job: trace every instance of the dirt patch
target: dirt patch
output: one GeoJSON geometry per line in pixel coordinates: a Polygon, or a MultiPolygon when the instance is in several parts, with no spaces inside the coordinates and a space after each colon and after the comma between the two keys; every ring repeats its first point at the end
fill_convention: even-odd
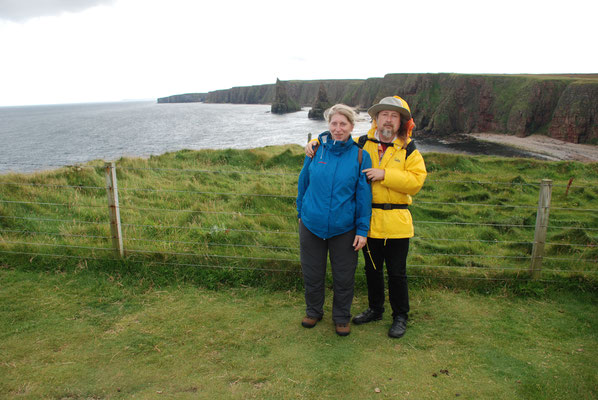
{"type": "Polygon", "coordinates": [[[505,145],[531,152],[543,155],[546,159],[555,161],[562,160],[570,160],[584,162],[598,162],[598,146],[592,145],[570,143],[540,135],[533,135],[526,137],[518,137],[504,134],[484,133],[467,134],[477,140],[505,145]]]}

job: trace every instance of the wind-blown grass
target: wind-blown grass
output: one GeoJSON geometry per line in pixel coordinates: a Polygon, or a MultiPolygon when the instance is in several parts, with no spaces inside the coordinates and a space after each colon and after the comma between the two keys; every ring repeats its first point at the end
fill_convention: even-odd
{"type": "MultiPolygon", "coordinates": [[[[298,174],[302,164],[303,152],[299,146],[275,146],[258,149],[183,151],[142,159],[123,158],[116,163],[126,258],[114,259],[110,235],[103,163],[98,161],[84,165],[26,175],[14,174],[0,176],[0,262],[30,268],[71,270],[81,263],[103,270],[125,271],[157,281],[178,280],[200,282],[207,287],[223,284],[269,285],[280,288],[300,287],[295,199],[298,174]]],[[[552,205],[541,281],[595,285],[598,268],[598,164],[439,154],[425,154],[429,177],[411,208],[416,224],[416,236],[412,241],[409,263],[413,282],[433,282],[471,285],[477,282],[519,282],[528,278],[540,180],[553,179],[552,205]]],[[[360,267],[357,282],[363,282],[363,273],[360,267]]]]}

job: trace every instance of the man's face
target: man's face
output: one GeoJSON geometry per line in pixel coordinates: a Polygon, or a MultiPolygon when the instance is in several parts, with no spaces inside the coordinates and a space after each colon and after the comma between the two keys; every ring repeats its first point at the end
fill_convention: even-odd
{"type": "Polygon", "coordinates": [[[396,111],[384,110],[379,112],[376,120],[377,122],[377,127],[378,131],[384,138],[389,139],[398,132],[400,126],[401,118],[400,114],[396,111]]]}

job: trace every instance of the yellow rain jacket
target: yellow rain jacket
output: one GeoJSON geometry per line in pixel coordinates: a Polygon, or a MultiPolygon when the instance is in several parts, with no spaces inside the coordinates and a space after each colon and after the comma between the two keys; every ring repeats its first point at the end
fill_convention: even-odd
{"type": "MultiPolygon", "coordinates": [[[[411,126],[408,132],[407,144],[400,139],[395,139],[392,146],[387,147],[381,160],[379,156],[378,144],[369,140],[365,142],[363,149],[368,152],[372,160],[372,167],[386,170],[384,180],[372,182],[372,202],[380,204],[412,204],[412,196],[419,192],[424,183],[427,173],[422,155],[416,148],[410,137],[414,125],[411,120],[411,126]]],[[[412,217],[409,209],[387,209],[373,208],[368,237],[389,239],[409,238],[414,236],[412,217]]],[[[376,125],[375,120],[366,136],[371,139],[375,139],[376,125]]]]}

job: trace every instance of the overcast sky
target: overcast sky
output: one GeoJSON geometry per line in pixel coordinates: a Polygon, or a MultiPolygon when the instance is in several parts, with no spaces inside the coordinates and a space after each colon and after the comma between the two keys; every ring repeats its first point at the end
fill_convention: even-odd
{"type": "Polygon", "coordinates": [[[549,0],[455,1],[439,0],[386,1],[268,0],[240,1],[222,0],[0,0],[0,106],[147,99],[188,92],[202,92],[239,86],[274,83],[276,79],[331,79],[381,77],[388,73],[419,72],[492,73],[598,73],[598,54],[596,49],[598,2],[582,0],[555,1],[549,0]]]}

